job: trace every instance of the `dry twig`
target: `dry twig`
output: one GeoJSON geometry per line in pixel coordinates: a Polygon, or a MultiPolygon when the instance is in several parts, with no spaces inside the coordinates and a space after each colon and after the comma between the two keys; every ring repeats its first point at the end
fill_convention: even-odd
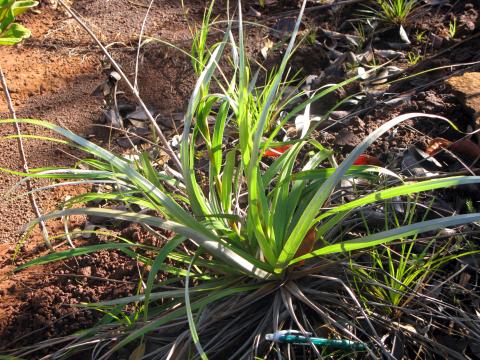
{"type": "Polygon", "coordinates": [[[174,163],[178,171],[182,174],[182,167],[179,159],[171,147],[159,126],[156,122],[153,116],[141,98],[137,89],[132,84],[119,65],[113,58],[105,47],[93,32],[89,26],[87,26],[73,10],[61,0],[57,0],[77,22],[92,38],[100,48],[109,61],[125,82],[127,86],[134,96],[140,106],[147,116],[152,126],[159,138],[167,153],[174,163]]]}
{"type": "MultiPolygon", "coordinates": [[[[29,173],[28,165],[25,153],[19,124],[16,120],[14,124],[18,142],[18,147],[24,173],[29,173]]],[[[12,119],[17,120],[16,114],[8,88],[5,76],[0,65],[0,78],[10,114],[12,119]]],[[[33,188],[32,186],[31,179],[27,177],[26,182],[29,200],[35,215],[38,219],[42,216],[35,198],[34,193],[32,193],[33,188]]],[[[46,227],[45,222],[41,220],[40,222],[39,222],[43,237],[49,249],[53,251],[53,248],[49,239],[48,231],[46,227]]]]}

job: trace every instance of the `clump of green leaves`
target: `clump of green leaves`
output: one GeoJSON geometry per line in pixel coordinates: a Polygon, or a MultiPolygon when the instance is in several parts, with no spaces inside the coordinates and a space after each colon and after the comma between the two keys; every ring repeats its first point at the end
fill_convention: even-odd
{"type": "MultiPolygon", "coordinates": [[[[418,116],[447,120],[437,116],[425,114],[405,114],[391,120],[374,131],[337,167],[331,152],[309,136],[314,126],[308,122],[308,105],[350,83],[353,79],[318,89],[310,94],[287,95],[288,73],[287,63],[292,54],[305,5],[305,0],[280,66],[269,71],[263,81],[249,63],[246,52],[240,1],[239,6],[238,34],[234,34],[230,20],[220,42],[207,48],[208,11],[199,37],[194,38],[192,53],[198,79],[192,93],[184,119],[184,127],[179,149],[181,166],[176,173],[155,167],[151,154],[141,152],[135,160],[125,159],[67,130],[53,124],[36,120],[18,120],[48,128],[63,136],[73,145],[89,153],[96,159],[82,161],[83,168],[31,169],[31,176],[112,185],[112,193],[88,193],[68,200],[62,210],[45,215],[43,219],[80,214],[137,222],[156,235],[161,228],[175,233],[161,248],[127,241],[106,243],[76,248],[31,261],[17,269],[105,249],[118,249],[150,269],[139,295],[90,305],[107,313],[116,314],[129,304],[136,304],[137,311],[128,315],[130,322],[115,323],[114,318],[103,319],[113,330],[100,336],[102,342],[115,339],[102,345],[104,359],[135,340],[141,344],[152,331],[176,331],[174,343],[161,346],[156,357],[175,351],[173,358],[189,358],[189,345],[192,341],[200,356],[225,354],[229,345],[238,350],[235,359],[248,354],[255,338],[268,329],[278,330],[298,323],[293,314],[290,323],[279,319],[294,313],[293,298],[314,311],[322,305],[304,294],[316,294],[314,287],[325,282],[312,276],[302,283],[302,278],[316,272],[309,267],[304,274],[295,272],[306,260],[312,261],[312,266],[338,259],[348,259],[350,252],[367,249],[436,229],[480,220],[480,213],[425,220],[371,234],[364,231],[345,232],[343,222],[360,220],[362,209],[420,192],[480,182],[480,176],[462,176],[407,183],[389,170],[372,166],[353,166],[355,161],[371,143],[398,124],[418,116]],[[342,183],[373,178],[378,179],[393,178],[392,186],[373,185],[350,200],[343,197],[342,183]],[[304,116],[305,135],[286,144],[278,141],[277,136],[287,122],[297,116],[304,116]],[[80,204],[90,204],[93,199],[123,204],[127,210],[73,206],[80,204]],[[289,145],[289,149],[266,165],[263,157],[269,148],[289,145]],[[199,170],[196,156],[201,142],[208,165],[199,170]],[[172,274],[167,281],[159,282],[156,275],[161,271],[172,274]],[[262,299],[266,301],[269,310],[254,311],[262,299]],[[245,346],[239,347],[239,336],[246,336],[245,346]],[[308,157],[306,147],[314,150],[308,157]],[[305,246],[307,238],[313,247],[305,246]]],[[[352,315],[348,328],[332,320],[331,337],[363,337],[371,354],[383,352],[380,339],[374,330],[364,331],[365,322],[352,315]]],[[[99,327],[77,338],[71,348],[83,348],[104,328],[99,327]]],[[[316,329],[310,323],[303,324],[310,329],[316,329]]],[[[70,354],[67,348],[61,355],[70,354]]]]}
{"type": "Polygon", "coordinates": [[[406,23],[413,12],[419,4],[419,0],[376,0],[375,5],[368,8],[367,13],[374,17],[376,19],[383,22],[390,23],[397,25],[403,25],[406,23]]]}
{"type": "Polygon", "coordinates": [[[193,38],[192,43],[191,53],[192,65],[196,75],[198,76],[206,65],[208,61],[209,57],[207,43],[207,38],[210,27],[212,13],[214,2],[212,0],[210,7],[204,11],[203,21],[199,30],[190,29],[193,38]]]}
{"type": "Polygon", "coordinates": [[[422,31],[417,29],[414,35],[414,39],[415,39],[417,43],[422,43],[426,38],[426,31],[422,31]]]}
{"type": "Polygon", "coordinates": [[[408,304],[416,299],[416,294],[423,291],[444,265],[456,259],[473,254],[478,254],[478,251],[465,251],[455,254],[449,253],[452,247],[452,241],[447,241],[439,246],[434,238],[424,246],[418,245],[414,242],[391,245],[373,249],[369,255],[371,260],[368,265],[352,262],[351,266],[353,274],[353,280],[361,298],[368,308],[369,301],[381,305],[384,312],[397,318],[402,315],[404,308],[408,308],[408,304]],[[415,247],[423,247],[420,251],[415,251],[415,247]]]}
{"type": "Polygon", "coordinates": [[[354,52],[360,52],[364,47],[367,42],[368,37],[367,34],[364,23],[362,21],[358,21],[356,25],[353,21],[351,24],[352,28],[355,30],[355,34],[359,37],[356,43],[353,47],[354,52]]]}
{"type": "Polygon", "coordinates": [[[413,51],[409,51],[407,54],[407,60],[409,65],[412,66],[416,65],[422,58],[422,56],[417,52],[413,51]]]}
{"type": "Polygon", "coordinates": [[[449,35],[451,39],[455,38],[455,37],[457,33],[457,20],[455,16],[449,23],[449,35]]]}
{"type": "Polygon", "coordinates": [[[25,12],[29,9],[38,5],[38,1],[0,0],[0,45],[13,45],[18,43],[24,39],[29,37],[31,34],[30,30],[20,24],[13,22],[15,21],[15,17],[25,12]]]}

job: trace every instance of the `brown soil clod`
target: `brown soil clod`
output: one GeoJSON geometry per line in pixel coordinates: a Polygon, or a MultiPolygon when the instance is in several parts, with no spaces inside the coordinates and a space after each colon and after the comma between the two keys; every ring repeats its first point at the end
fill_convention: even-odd
{"type": "Polygon", "coordinates": [[[449,78],[446,82],[449,86],[450,85],[453,91],[459,98],[463,103],[468,110],[471,111],[477,126],[480,127],[480,72],[467,72],[462,75],[449,78]]]}

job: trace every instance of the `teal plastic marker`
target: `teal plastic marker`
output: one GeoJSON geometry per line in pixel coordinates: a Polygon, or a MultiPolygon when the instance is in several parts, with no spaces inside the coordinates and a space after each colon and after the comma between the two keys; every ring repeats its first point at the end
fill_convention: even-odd
{"type": "Polygon", "coordinates": [[[286,343],[300,345],[307,345],[312,344],[332,348],[344,350],[365,350],[365,344],[363,343],[344,339],[342,340],[334,339],[330,339],[315,337],[311,337],[312,333],[303,333],[297,330],[282,330],[276,332],[272,334],[266,334],[265,339],[268,341],[272,341],[280,343],[286,343]]]}

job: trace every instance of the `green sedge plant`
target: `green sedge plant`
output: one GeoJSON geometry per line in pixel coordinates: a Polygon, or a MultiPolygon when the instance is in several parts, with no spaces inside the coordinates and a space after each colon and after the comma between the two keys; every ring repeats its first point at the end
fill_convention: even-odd
{"type": "Polygon", "coordinates": [[[372,6],[367,6],[367,9],[362,12],[366,13],[370,17],[383,22],[392,24],[397,25],[404,25],[409,19],[413,13],[418,7],[421,3],[417,0],[376,0],[372,6]]]}
{"type": "MultiPolygon", "coordinates": [[[[450,237],[445,241],[445,235],[438,231],[437,236],[424,239],[414,238],[414,242],[403,242],[399,244],[389,244],[373,249],[368,255],[369,261],[351,261],[351,272],[347,277],[347,281],[355,289],[360,301],[366,312],[377,326],[377,331],[388,335],[387,343],[405,353],[418,353],[418,341],[413,338],[419,338],[421,343],[428,343],[436,349],[434,353],[438,354],[442,353],[454,357],[459,357],[460,353],[455,349],[448,348],[440,342],[426,340],[434,334],[429,329],[429,324],[440,330],[436,333],[449,333],[442,326],[445,319],[458,319],[453,327],[449,330],[451,334],[465,334],[465,339],[474,343],[479,343],[478,329],[470,320],[474,314],[468,301],[458,301],[457,295],[463,293],[466,299],[474,295],[455,281],[455,272],[451,273],[464,257],[478,256],[478,246],[469,251],[454,244],[459,241],[457,236],[450,237]],[[424,328],[425,334],[416,337],[415,330],[424,328]],[[395,340],[400,337],[408,340],[395,344],[395,340]]],[[[464,266],[459,273],[466,271],[464,266]]],[[[465,246],[464,241],[459,242],[465,246]]]]}
{"type": "MultiPolygon", "coordinates": [[[[470,243],[471,236],[467,228],[463,235],[449,229],[442,229],[431,236],[422,238],[415,236],[411,240],[383,245],[356,257],[351,257],[349,271],[346,275],[347,281],[355,289],[360,301],[373,321],[389,335],[383,339],[400,353],[417,353],[416,341],[404,341],[398,342],[398,338],[407,339],[417,337],[415,331],[423,326],[441,328],[445,319],[459,319],[449,331],[453,333],[464,333],[471,342],[478,342],[478,330],[470,320],[474,312],[469,308],[468,301],[459,306],[456,302],[457,293],[464,293],[467,299],[473,295],[455,280],[468,267],[464,265],[457,271],[458,265],[462,264],[463,258],[476,257],[479,253],[478,247],[470,243]]],[[[419,214],[425,220],[435,199],[431,199],[428,204],[419,195],[404,204],[402,221],[397,217],[398,213],[391,205],[385,205],[385,227],[392,226],[396,227],[412,223],[419,214]],[[416,208],[423,203],[427,211],[419,212],[416,208]]],[[[460,353],[433,340],[432,345],[437,348],[438,353],[448,354],[453,357],[458,357],[460,353]]],[[[433,335],[428,330],[419,337],[425,339],[433,335]]]]}
{"type": "MultiPolygon", "coordinates": [[[[363,303],[368,307],[369,301],[380,305],[385,313],[399,320],[410,302],[415,302],[416,295],[424,291],[435,276],[447,264],[462,257],[474,254],[478,254],[478,250],[459,249],[457,242],[462,243],[462,236],[458,236],[450,231],[442,229],[432,238],[419,244],[417,242],[418,236],[413,237],[411,241],[392,245],[388,244],[371,250],[368,254],[369,261],[362,264],[358,260],[351,259],[352,280],[363,303]],[[442,233],[448,233],[446,241],[442,241],[442,233]]],[[[385,212],[391,215],[385,217],[391,220],[393,227],[399,227],[405,224],[412,224],[420,212],[416,208],[422,201],[419,195],[406,202],[403,220],[399,219],[397,211],[390,205],[386,203],[385,212]]],[[[426,219],[431,207],[431,203],[426,206],[427,210],[422,215],[422,220],[426,219]]]]}
{"type": "MultiPolygon", "coordinates": [[[[18,122],[37,125],[52,130],[67,140],[50,139],[85,151],[95,158],[81,161],[78,168],[39,168],[20,175],[51,179],[66,179],[68,184],[109,184],[113,190],[107,193],[92,192],[74,197],[62,205],[62,209],[43,216],[42,221],[79,214],[137,222],[150,232],[159,236],[162,229],[175,233],[161,248],[135,243],[124,239],[52,253],[19,266],[17,271],[33,266],[106,249],[114,249],[134,258],[150,270],[137,295],[84,306],[102,310],[106,315],[97,326],[65,340],[65,346],[55,351],[54,356],[66,357],[95,344],[99,359],[107,359],[125,346],[141,353],[152,345],[156,356],[176,358],[219,356],[228,352],[231,357],[266,355],[272,348],[262,346],[264,333],[291,328],[315,333],[323,326],[331,338],[346,338],[365,343],[367,353],[372,357],[389,353],[356,297],[334,276],[337,266],[357,250],[370,249],[395,240],[409,239],[423,232],[480,221],[479,213],[428,219],[371,234],[342,232],[342,223],[361,219],[362,209],[421,192],[480,182],[478,176],[460,176],[407,183],[389,170],[373,166],[353,166],[354,161],[378,138],[400,123],[418,116],[448,121],[443,117],[419,113],[401,115],[385,123],[363,140],[338,167],[331,152],[309,136],[314,127],[307,122],[310,132],[286,144],[276,140],[284,125],[296,116],[303,115],[308,120],[308,105],[356,79],[318,89],[305,100],[300,96],[286,96],[286,85],[289,81],[287,65],[293,50],[305,5],[304,1],[282,63],[260,82],[259,72],[252,69],[246,56],[241,6],[239,1],[238,32],[236,39],[229,21],[223,40],[207,49],[203,34],[195,39],[192,54],[204,54],[196,69],[198,77],[186,111],[180,148],[181,172],[155,167],[151,154],[144,152],[132,160],[115,154],[59,126],[39,120],[23,119],[18,122]],[[371,179],[389,179],[392,185],[379,188],[377,180],[353,200],[347,201],[343,195],[344,184],[371,179]],[[79,204],[90,204],[92,199],[124,204],[128,210],[90,207],[72,207],[79,204]],[[264,159],[268,149],[286,145],[291,146],[282,154],[268,163],[264,159]],[[206,154],[208,165],[200,171],[196,155],[199,149],[206,154]],[[129,315],[123,309],[133,303],[136,310],[129,315]],[[170,274],[167,280],[158,281],[159,272],[170,274]],[[331,312],[342,304],[340,315],[331,312]],[[130,320],[114,321],[124,317],[126,313],[130,320]],[[168,332],[168,340],[161,336],[168,332]]],[[[44,349],[52,344],[48,341],[36,344],[36,349],[44,349]]],[[[311,345],[311,351],[320,354],[319,349],[311,345]]],[[[63,185],[56,183],[47,188],[63,185]]]]}
{"type": "Polygon", "coordinates": [[[417,29],[414,35],[414,38],[417,43],[421,43],[425,41],[426,37],[426,31],[419,30],[417,29]]]}
{"type": "Polygon", "coordinates": [[[414,251],[415,242],[398,244],[398,250],[393,246],[386,246],[382,248],[373,249],[370,254],[372,260],[370,266],[351,265],[357,275],[355,279],[358,291],[368,308],[369,301],[375,301],[383,306],[385,312],[398,318],[411,301],[416,298],[416,293],[424,291],[433,277],[446,264],[464,256],[478,253],[478,251],[463,252],[459,254],[448,254],[450,243],[444,244],[437,249],[435,245],[435,240],[430,240],[419,253],[414,251]]]}
{"type": "Polygon", "coordinates": [[[358,36],[358,40],[356,41],[355,45],[352,45],[353,51],[355,52],[359,52],[363,49],[367,42],[368,38],[367,30],[366,30],[363,19],[360,21],[356,22],[356,25],[352,20],[351,25],[354,30],[355,30],[355,34],[358,36]]]}
{"type": "Polygon", "coordinates": [[[14,22],[17,16],[38,5],[38,1],[32,1],[4,0],[0,0],[0,45],[13,45],[18,43],[24,39],[29,37],[31,34],[30,30],[20,24],[14,22]]]}
{"type": "Polygon", "coordinates": [[[452,39],[454,39],[457,33],[457,20],[455,16],[449,23],[449,37],[452,39]]]}
{"type": "Polygon", "coordinates": [[[194,29],[190,27],[190,31],[192,35],[192,43],[191,52],[192,66],[196,75],[198,76],[206,65],[209,58],[207,43],[208,34],[210,27],[214,1],[212,1],[209,7],[205,10],[201,26],[199,30],[194,29]]]}
{"type": "Polygon", "coordinates": [[[407,61],[410,66],[413,66],[417,64],[422,58],[422,57],[418,52],[414,51],[409,51],[407,54],[407,61]]]}

